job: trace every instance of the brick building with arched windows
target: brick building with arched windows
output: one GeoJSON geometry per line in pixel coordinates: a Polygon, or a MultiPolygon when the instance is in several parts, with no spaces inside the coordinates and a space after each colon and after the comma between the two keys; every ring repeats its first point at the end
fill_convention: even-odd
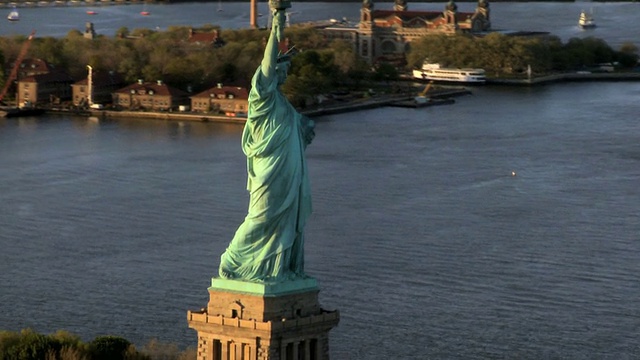
{"type": "Polygon", "coordinates": [[[444,11],[412,11],[408,9],[407,0],[396,0],[391,10],[375,10],[373,0],[364,0],[362,4],[360,19],[357,27],[331,26],[324,29],[325,34],[329,39],[340,38],[351,42],[359,55],[369,63],[375,63],[380,60],[403,58],[411,41],[425,36],[438,34],[473,33],[481,34],[491,30],[489,3],[485,0],[479,0],[474,12],[459,12],[456,3],[452,0],[445,5],[444,11]]]}

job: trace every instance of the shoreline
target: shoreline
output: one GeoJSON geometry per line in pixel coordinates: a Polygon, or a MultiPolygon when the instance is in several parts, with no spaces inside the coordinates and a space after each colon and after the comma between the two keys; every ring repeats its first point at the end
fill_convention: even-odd
{"type": "MultiPolygon", "coordinates": [[[[67,6],[74,7],[86,7],[127,5],[142,4],[146,3],[155,4],[164,4],[169,5],[173,4],[194,3],[215,3],[215,0],[42,0],[21,2],[16,0],[0,0],[0,7],[6,8],[10,8],[14,7],[19,8],[48,7],[63,7],[67,6]]],[[[357,3],[362,0],[328,0],[320,1],[298,0],[298,2],[305,3],[333,3],[340,2],[357,3]]],[[[538,0],[538,2],[554,2],[571,3],[576,0],[538,0]]],[[[442,3],[438,0],[413,0],[417,3],[442,3]]],[[[496,2],[528,2],[531,0],[493,0],[496,2]]],[[[231,3],[242,2],[238,0],[220,0],[224,3],[231,3]]],[[[474,3],[476,0],[460,0],[461,3],[474,3]]],[[[624,2],[632,2],[635,0],[617,0],[624,2]]],[[[394,2],[390,0],[382,2],[394,2]]],[[[607,0],[602,0],[602,2],[607,2],[607,0]]]]}
{"type": "MultiPolygon", "coordinates": [[[[244,124],[247,117],[234,117],[201,113],[174,112],[127,111],[105,110],[70,110],[53,108],[44,110],[46,114],[59,115],[65,114],[92,118],[96,120],[105,119],[144,119],[174,121],[211,122],[244,124]]],[[[384,106],[391,106],[396,103],[406,103],[414,100],[418,92],[406,90],[398,94],[385,94],[339,102],[333,102],[325,105],[321,104],[312,108],[300,110],[302,114],[311,117],[322,116],[371,109],[384,106]]],[[[508,79],[488,78],[485,85],[528,86],[546,85],[561,82],[602,81],[640,81],[640,72],[625,72],[623,73],[572,73],[556,74],[526,79],[508,79]]],[[[435,90],[427,97],[435,99],[449,99],[453,97],[472,94],[462,83],[459,89],[445,89],[435,90]]],[[[402,82],[422,82],[419,80],[405,77],[402,82]]],[[[415,106],[419,108],[423,106],[415,106]]]]}
{"type": "MultiPolygon", "coordinates": [[[[247,117],[235,117],[198,113],[134,111],[99,110],[76,110],[56,109],[45,109],[45,113],[53,115],[68,115],[84,117],[96,120],[107,119],[141,119],[175,121],[210,122],[245,124],[247,117]]],[[[384,106],[392,106],[398,103],[404,103],[415,100],[416,94],[411,92],[404,92],[399,94],[386,94],[348,101],[331,103],[323,106],[321,105],[308,109],[300,110],[301,114],[311,117],[315,117],[363,110],[376,108],[384,106]]],[[[429,97],[435,99],[449,99],[453,97],[471,94],[469,90],[465,88],[458,89],[449,89],[435,90],[429,97]]]]}
{"type": "MultiPolygon", "coordinates": [[[[209,122],[245,124],[247,117],[233,117],[222,115],[170,112],[130,111],[102,110],[82,110],[46,109],[45,113],[53,115],[68,115],[84,117],[96,120],[107,119],[140,119],[174,121],[209,122]]],[[[300,113],[310,117],[314,117],[356,111],[375,108],[389,105],[394,102],[405,101],[414,97],[407,94],[401,94],[401,95],[373,97],[369,99],[363,99],[325,106],[320,106],[305,110],[301,110],[300,113]]]]}
{"type": "Polygon", "coordinates": [[[487,78],[486,84],[493,85],[522,85],[526,86],[539,85],[560,82],[589,81],[640,81],[640,72],[616,72],[580,73],[577,72],[573,73],[566,73],[549,75],[536,77],[529,79],[511,79],[487,78]]]}

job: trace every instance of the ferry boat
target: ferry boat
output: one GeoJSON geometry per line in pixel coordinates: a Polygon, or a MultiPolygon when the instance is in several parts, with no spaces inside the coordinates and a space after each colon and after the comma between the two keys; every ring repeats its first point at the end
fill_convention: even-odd
{"type": "Polygon", "coordinates": [[[583,29],[594,28],[596,27],[596,23],[592,15],[587,13],[588,12],[582,11],[579,17],[578,25],[583,29]]]}
{"type": "Polygon", "coordinates": [[[413,76],[415,79],[447,82],[468,83],[486,83],[485,69],[459,68],[443,68],[438,64],[425,62],[421,69],[413,70],[413,76]]]}

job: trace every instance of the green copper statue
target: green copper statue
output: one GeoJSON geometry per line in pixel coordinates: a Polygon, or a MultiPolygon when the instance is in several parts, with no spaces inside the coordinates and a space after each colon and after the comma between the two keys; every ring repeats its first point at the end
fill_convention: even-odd
{"type": "Polygon", "coordinates": [[[286,54],[279,57],[278,44],[282,40],[286,14],[283,9],[275,7],[273,23],[262,62],[254,74],[249,99],[248,116],[242,137],[242,148],[247,158],[248,186],[250,201],[247,216],[236,232],[234,237],[221,257],[219,272],[220,278],[263,283],[273,283],[304,278],[304,226],[311,212],[311,193],[304,153],[306,147],[314,137],[314,122],[300,114],[280,91],[279,87],[286,79],[290,59],[286,54]]]}

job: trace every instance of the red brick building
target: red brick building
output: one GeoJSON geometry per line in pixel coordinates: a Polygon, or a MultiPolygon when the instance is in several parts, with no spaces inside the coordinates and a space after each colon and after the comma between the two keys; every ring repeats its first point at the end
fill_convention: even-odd
{"type": "Polygon", "coordinates": [[[243,115],[247,113],[248,109],[248,91],[245,87],[228,86],[219,85],[197,94],[191,97],[191,107],[192,111],[203,112],[216,112],[227,113],[237,115],[243,115]]]}
{"type": "Polygon", "coordinates": [[[177,109],[180,105],[189,105],[189,94],[179,89],[168,86],[159,80],[156,82],[146,82],[139,80],[138,82],[125,87],[118,90],[113,93],[113,102],[114,106],[125,109],[140,110],[167,111],[177,109]]]}
{"type": "Polygon", "coordinates": [[[362,5],[360,20],[356,28],[336,25],[323,29],[328,38],[340,38],[351,42],[354,46],[354,50],[369,63],[374,63],[378,60],[397,57],[403,58],[411,41],[425,36],[437,34],[451,34],[463,32],[474,33],[483,33],[491,30],[489,3],[485,0],[479,0],[474,12],[459,12],[458,7],[453,0],[446,4],[444,11],[410,11],[406,0],[396,0],[392,9],[384,10],[374,9],[374,4],[372,0],[365,0],[362,5]]]}
{"type": "Polygon", "coordinates": [[[71,99],[71,86],[73,79],[65,73],[58,71],[51,72],[24,77],[18,81],[18,88],[16,96],[16,103],[18,107],[41,105],[52,105],[59,104],[64,101],[71,99]]]}
{"type": "Polygon", "coordinates": [[[111,104],[113,99],[112,93],[126,85],[122,76],[118,73],[105,71],[94,71],[92,74],[92,88],[90,92],[88,86],[88,78],[83,79],[71,85],[72,89],[72,98],[74,106],[88,106],[88,99],[89,93],[91,93],[91,102],[98,104],[111,104]]]}
{"type": "Polygon", "coordinates": [[[224,45],[224,41],[220,38],[218,30],[214,30],[210,32],[196,32],[192,29],[190,29],[188,39],[187,37],[187,42],[194,45],[215,47],[219,47],[224,45]]]}

